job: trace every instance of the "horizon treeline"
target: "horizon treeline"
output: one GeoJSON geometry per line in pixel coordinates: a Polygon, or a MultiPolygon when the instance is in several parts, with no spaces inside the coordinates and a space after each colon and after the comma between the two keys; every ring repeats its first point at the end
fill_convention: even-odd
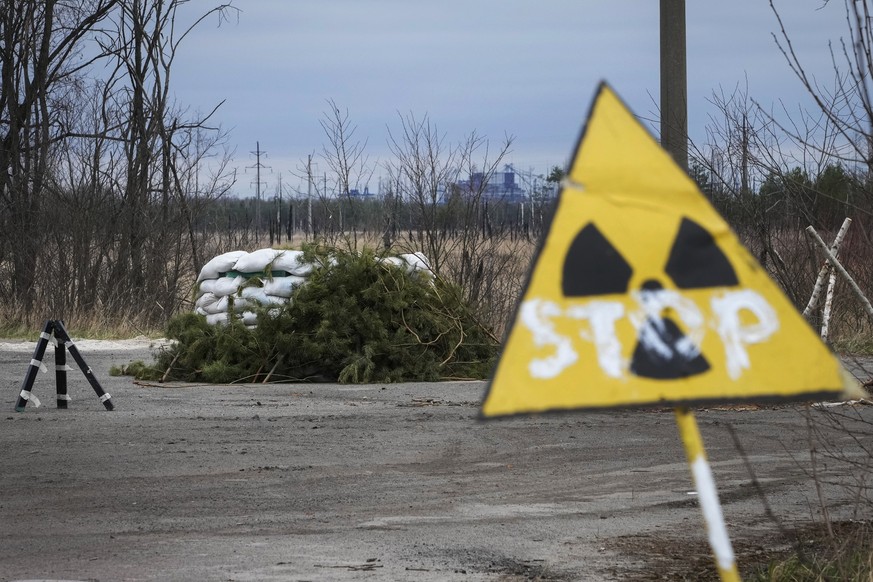
{"type": "MultiPolygon", "coordinates": [[[[221,252],[311,241],[357,249],[365,245],[391,252],[424,251],[438,275],[460,286],[483,322],[499,334],[516,303],[532,256],[548,222],[555,189],[563,176],[560,167],[511,198],[497,196],[488,188],[513,147],[511,135],[496,145],[474,131],[457,142],[449,142],[428,116],[399,115],[388,135],[389,156],[379,164],[382,190],[375,198],[355,195],[376,171],[348,111],[329,99],[321,120],[325,140],[317,156],[324,180],[313,180],[312,197],[239,199],[230,195],[237,178],[226,147],[228,135],[215,121],[220,95],[213,110],[201,114],[173,100],[171,70],[192,29],[209,19],[236,19],[236,7],[219,3],[192,17],[190,4],[181,0],[5,1],[0,16],[0,288],[0,314],[8,327],[37,325],[44,319],[85,320],[119,330],[155,330],[174,314],[190,309],[194,279],[202,264],[221,252]]],[[[873,77],[872,62],[844,53],[849,76],[835,71],[836,85],[825,94],[808,78],[785,33],[776,40],[817,109],[778,118],[743,91],[714,93],[705,143],[690,144],[692,177],[798,307],[806,302],[822,260],[802,231],[809,224],[831,238],[846,216],[855,220],[840,254],[865,291],[873,286],[870,221],[873,210],[873,106],[863,83],[873,77]]],[[[866,19],[848,19],[852,37],[862,49],[873,37],[866,19]]],[[[848,330],[868,329],[850,299],[843,310],[848,330]]],[[[864,10],[854,2],[846,11],[864,10]]]]}

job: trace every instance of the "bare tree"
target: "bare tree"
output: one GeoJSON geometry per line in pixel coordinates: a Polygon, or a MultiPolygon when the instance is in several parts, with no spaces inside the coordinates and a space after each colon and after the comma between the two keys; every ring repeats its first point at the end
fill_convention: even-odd
{"type": "Polygon", "coordinates": [[[76,2],[1,2],[0,27],[0,140],[0,161],[6,171],[0,172],[0,274],[0,302],[21,320],[82,315],[128,316],[146,326],[164,320],[184,301],[193,275],[203,259],[205,241],[210,240],[198,215],[204,202],[221,195],[234,180],[226,165],[227,157],[204,164],[204,160],[218,153],[224,138],[219,128],[208,126],[210,115],[192,115],[170,100],[170,68],[184,38],[207,16],[226,18],[234,10],[227,3],[208,10],[189,27],[177,28],[177,15],[185,0],[84,0],[76,2]]]}
{"type": "MultiPolygon", "coordinates": [[[[356,191],[360,193],[362,187],[368,183],[374,172],[374,168],[365,153],[367,143],[366,139],[362,142],[356,139],[357,126],[352,124],[348,110],[342,109],[332,99],[327,101],[328,109],[319,121],[328,141],[322,148],[321,156],[332,173],[331,180],[336,196],[334,200],[337,213],[338,228],[333,233],[343,233],[350,247],[354,249],[358,246],[359,214],[359,205],[354,195],[356,191]]],[[[331,205],[325,192],[320,192],[320,198],[325,205],[331,205]]]]}
{"type": "MultiPolygon", "coordinates": [[[[775,42],[783,54],[789,66],[813,100],[820,111],[841,136],[841,150],[821,150],[829,156],[836,157],[850,164],[861,162],[865,165],[868,174],[873,173],[873,97],[871,93],[873,66],[873,22],[870,3],[865,0],[844,0],[848,35],[828,44],[834,73],[834,81],[832,86],[821,85],[807,70],[795,50],[790,34],[772,0],[770,5],[780,27],[779,33],[774,35],[775,42]]],[[[807,146],[815,148],[816,143],[804,141],[807,146]]]]}
{"type": "Polygon", "coordinates": [[[35,282],[36,260],[46,226],[41,220],[45,183],[52,144],[64,136],[57,122],[56,107],[66,102],[63,91],[89,63],[89,59],[77,60],[81,41],[106,19],[117,4],[117,0],[80,0],[73,2],[50,0],[39,2],[4,0],[0,5],[0,140],[0,249],[0,261],[8,266],[10,283],[3,294],[8,299],[15,296],[26,309],[32,305],[31,290],[35,282]]]}
{"type": "MultiPolygon", "coordinates": [[[[192,132],[208,128],[207,123],[212,112],[201,118],[188,118],[170,101],[171,69],[182,42],[199,23],[213,13],[223,19],[233,7],[225,3],[207,11],[187,28],[177,29],[177,13],[186,2],[182,0],[123,0],[114,18],[115,27],[110,36],[103,36],[102,47],[115,58],[117,79],[108,81],[117,87],[112,97],[125,115],[117,135],[124,145],[125,172],[117,186],[122,194],[123,206],[118,254],[112,279],[118,294],[126,294],[144,301],[155,293],[166,266],[156,258],[165,255],[169,234],[166,226],[172,203],[184,195],[178,188],[181,184],[175,164],[192,132]]],[[[194,247],[192,269],[200,260],[194,247]]]]}
{"type": "Polygon", "coordinates": [[[420,119],[411,114],[400,117],[400,129],[396,132],[389,131],[389,147],[393,156],[386,164],[389,188],[388,225],[406,224],[393,241],[394,246],[407,252],[424,251],[434,272],[458,285],[470,303],[499,330],[513,308],[530,256],[530,245],[511,237],[505,222],[494,219],[502,201],[489,195],[489,183],[511,148],[512,138],[507,136],[493,152],[489,140],[473,132],[457,144],[450,143],[426,115],[420,119]],[[408,218],[397,216],[397,212],[408,212],[408,218]]]}
{"type": "MultiPolygon", "coordinates": [[[[869,270],[870,218],[873,208],[871,192],[871,104],[869,86],[873,63],[870,57],[873,29],[870,18],[869,2],[844,0],[848,35],[829,45],[834,77],[827,82],[808,73],[775,6],[770,2],[780,30],[773,38],[805,90],[816,105],[811,110],[782,103],[767,108],[751,98],[747,87],[714,94],[711,100],[715,110],[708,125],[706,143],[693,147],[692,172],[750,249],[798,306],[805,304],[821,263],[803,233],[808,224],[831,237],[846,216],[854,219],[856,225],[843,249],[847,261],[862,278],[869,270]]],[[[873,279],[865,279],[867,288],[873,279]]]]}

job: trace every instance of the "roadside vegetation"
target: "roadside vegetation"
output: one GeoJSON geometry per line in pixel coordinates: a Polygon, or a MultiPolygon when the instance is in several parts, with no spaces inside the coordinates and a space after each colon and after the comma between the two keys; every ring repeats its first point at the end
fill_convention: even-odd
{"type": "Polygon", "coordinates": [[[873,579],[873,523],[836,522],[827,525],[819,523],[798,533],[792,550],[780,553],[772,557],[767,563],[751,569],[745,579],[751,582],[867,582],[873,579]]]}
{"type": "Polygon", "coordinates": [[[458,287],[419,271],[411,272],[378,259],[373,253],[307,248],[306,260],[324,265],[312,272],[306,285],[298,287],[287,306],[263,308],[256,328],[250,330],[238,321],[221,327],[207,324],[204,317],[190,313],[177,315],[168,323],[167,334],[175,343],[157,352],[155,364],[136,363],[114,373],[127,373],[146,380],[179,380],[210,383],[316,381],[351,383],[417,381],[482,378],[490,374],[498,349],[498,340],[477,320],[458,287]]]}

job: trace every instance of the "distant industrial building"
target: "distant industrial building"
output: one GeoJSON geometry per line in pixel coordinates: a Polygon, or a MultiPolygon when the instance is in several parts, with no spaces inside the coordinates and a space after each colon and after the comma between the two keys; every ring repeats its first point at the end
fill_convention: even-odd
{"type": "MultiPolygon", "coordinates": [[[[517,204],[529,202],[533,199],[550,198],[557,194],[557,184],[546,182],[543,175],[530,172],[518,171],[510,164],[506,164],[502,171],[496,171],[487,176],[484,172],[473,172],[468,179],[455,182],[441,183],[436,186],[436,193],[424,194],[428,200],[430,195],[435,195],[434,201],[438,204],[445,204],[453,195],[457,196],[517,204]]],[[[362,200],[378,199],[385,195],[385,186],[380,178],[376,191],[370,191],[368,186],[350,189],[341,197],[362,200]]],[[[416,198],[413,193],[404,192],[400,196],[416,198]]]]}
{"type": "Polygon", "coordinates": [[[378,195],[375,193],[370,193],[368,186],[364,186],[363,190],[356,189],[350,189],[347,194],[350,198],[369,199],[375,198],[378,195]]]}
{"type": "Polygon", "coordinates": [[[468,180],[460,181],[456,185],[462,195],[473,195],[488,199],[499,200],[507,202],[524,202],[530,194],[517,183],[515,169],[510,165],[506,165],[503,172],[493,172],[487,179],[483,172],[474,172],[468,180]]]}

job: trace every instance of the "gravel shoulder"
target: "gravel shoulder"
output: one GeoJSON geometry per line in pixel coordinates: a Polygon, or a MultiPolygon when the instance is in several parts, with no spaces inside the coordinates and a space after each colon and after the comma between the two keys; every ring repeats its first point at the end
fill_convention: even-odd
{"type": "MultiPolygon", "coordinates": [[[[136,384],[128,377],[109,377],[108,367],[150,357],[148,339],[115,342],[76,341],[80,351],[116,405],[106,412],[78,370],[69,373],[71,409],[55,409],[53,374],[40,374],[34,389],[44,406],[12,411],[34,344],[0,340],[0,381],[6,393],[7,412],[0,415],[0,580],[43,579],[92,580],[623,580],[696,571],[695,579],[713,575],[706,537],[671,411],[617,411],[478,421],[478,408],[485,386],[483,382],[417,383],[386,385],[285,384],[225,386],[136,384]]],[[[741,559],[782,543],[777,524],[767,516],[746,465],[751,466],[776,516],[788,529],[820,517],[819,497],[810,474],[809,426],[849,461],[863,458],[851,434],[831,427],[832,411],[796,405],[769,408],[745,407],[700,410],[697,415],[720,492],[728,528],[741,559]],[[739,452],[727,427],[732,427],[744,451],[739,452]]],[[[833,519],[857,517],[852,499],[852,463],[828,462],[822,484],[833,519]]],[[[838,407],[861,431],[873,424],[873,406],[838,407]]],[[[51,348],[44,361],[52,368],[51,348]]]]}

